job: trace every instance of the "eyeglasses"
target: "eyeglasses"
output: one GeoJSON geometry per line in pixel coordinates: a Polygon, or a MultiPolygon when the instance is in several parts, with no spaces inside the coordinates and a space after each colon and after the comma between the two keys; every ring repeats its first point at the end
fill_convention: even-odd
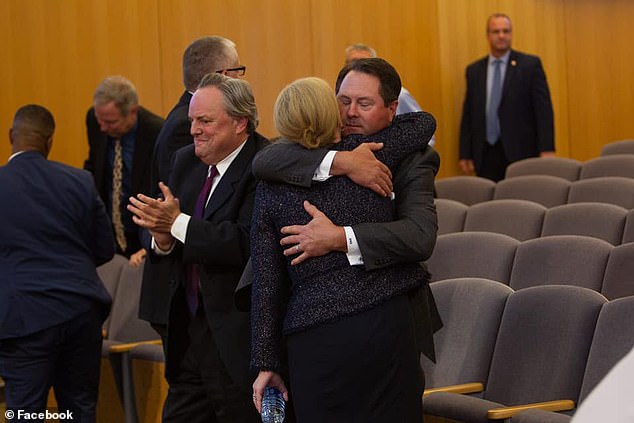
{"type": "Polygon", "coordinates": [[[246,66],[239,66],[239,67],[224,69],[216,71],[216,73],[227,74],[225,73],[232,72],[237,72],[238,74],[238,76],[244,76],[246,72],[246,66]]]}

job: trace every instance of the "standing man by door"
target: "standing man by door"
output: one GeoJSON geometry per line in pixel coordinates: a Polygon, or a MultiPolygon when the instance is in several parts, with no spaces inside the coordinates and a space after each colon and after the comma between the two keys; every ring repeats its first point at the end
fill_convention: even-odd
{"type": "Polygon", "coordinates": [[[539,57],[511,50],[512,32],[511,19],[506,15],[497,12],[489,17],[487,23],[487,37],[490,47],[490,54],[466,67],[466,88],[460,134],[460,156],[459,167],[464,174],[474,174],[496,181],[504,178],[506,167],[511,163],[525,158],[554,156],[554,117],[549,90],[544,71],[539,57]]]}

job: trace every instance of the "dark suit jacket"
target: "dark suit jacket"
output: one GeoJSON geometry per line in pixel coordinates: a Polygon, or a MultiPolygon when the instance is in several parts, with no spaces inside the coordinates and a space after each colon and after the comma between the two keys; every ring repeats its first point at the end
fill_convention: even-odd
{"type": "MultiPolygon", "coordinates": [[[[553,113],[549,90],[544,71],[540,59],[536,56],[529,55],[512,50],[506,70],[499,112],[501,139],[508,162],[512,162],[526,158],[539,156],[540,151],[554,151],[554,132],[553,113]]],[[[460,159],[473,159],[477,172],[481,166],[484,148],[486,143],[486,104],[487,92],[486,88],[488,56],[468,66],[466,70],[466,94],[464,99],[460,138],[460,159]]]]}
{"type": "MultiPolygon", "coordinates": [[[[306,224],[311,220],[302,207],[303,200],[311,201],[337,225],[352,225],[365,222],[392,222],[395,217],[393,201],[356,184],[346,177],[334,177],[307,188],[284,184],[261,182],[258,187],[251,231],[251,253],[254,277],[252,321],[253,329],[252,368],[281,370],[283,353],[281,330],[283,325],[285,334],[302,330],[367,310],[395,295],[417,291],[429,282],[429,274],[415,261],[368,271],[360,266],[351,266],[345,254],[340,252],[331,252],[323,256],[313,258],[297,266],[290,266],[290,258],[285,258],[279,244],[281,227],[296,224],[306,224]],[[288,299],[283,282],[288,276],[293,294],[288,299]]],[[[404,158],[425,148],[435,129],[435,121],[431,115],[421,112],[401,115],[395,119],[395,124],[372,136],[370,141],[383,143],[385,147],[374,154],[393,171],[404,158]]],[[[352,150],[361,143],[368,141],[368,137],[355,135],[344,139],[331,147],[337,150],[352,150]]]]}
{"type": "MultiPolygon", "coordinates": [[[[223,176],[211,197],[205,210],[203,219],[192,218],[188,226],[185,244],[179,242],[168,256],[149,255],[153,265],[157,264],[168,270],[160,274],[157,280],[144,282],[169,289],[169,310],[166,367],[168,378],[177,370],[173,365],[180,361],[187,345],[186,326],[188,319],[183,286],[187,265],[193,263],[199,264],[202,304],[220,356],[234,381],[250,391],[252,380],[249,373],[250,335],[249,314],[237,311],[233,302],[233,293],[249,256],[249,231],[253,207],[256,182],[251,170],[251,162],[256,153],[265,145],[266,139],[256,133],[251,135],[241,151],[223,176]]],[[[176,153],[173,169],[170,178],[170,186],[173,192],[180,200],[181,211],[192,216],[199,192],[204,182],[208,167],[197,158],[192,145],[183,148],[176,153]]]]}
{"type": "Polygon", "coordinates": [[[194,142],[190,132],[191,125],[188,116],[189,103],[192,97],[191,92],[185,91],[180,98],[178,102],[169,113],[157,138],[154,146],[153,161],[153,165],[152,190],[157,190],[157,184],[160,180],[166,184],[169,180],[169,174],[174,153],[179,149],[194,142]]]}
{"type": "MultiPolygon", "coordinates": [[[[441,163],[437,152],[429,146],[422,152],[417,152],[404,159],[393,174],[396,211],[396,220],[392,222],[352,225],[360,248],[366,269],[371,270],[388,266],[396,263],[417,262],[426,260],[431,254],[435,245],[437,229],[437,219],[433,196],[434,179],[441,163]]],[[[281,182],[299,186],[310,187],[315,170],[323,159],[328,150],[307,150],[296,144],[282,144],[276,143],[268,147],[257,155],[253,163],[254,173],[258,179],[281,182]]]]}
{"type": "MultiPolygon", "coordinates": [[[[396,219],[390,222],[363,223],[352,226],[360,248],[366,270],[374,270],[401,263],[421,262],[429,258],[433,251],[437,235],[437,218],[433,195],[434,189],[434,179],[440,164],[439,154],[429,145],[424,151],[415,153],[404,159],[393,174],[393,182],[395,195],[396,219]]],[[[311,185],[314,172],[321,162],[327,151],[322,149],[314,150],[307,150],[295,144],[284,144],[276,143],[266,148],[255,157],[253,164],[254,174],[260,179],[307,187],[311,185]]],[[[417,320],[419,349],[434,361],[433,339],[429,335],[442,326],[431,292],[426,285],[423,291],[412,300],[416,302],[414,311],[423,313],[417,320]]],[[[249,302],[248,278],[253,274],[247,267],[235,296],[235,303],[242,308],[249,302]]]]}
{"type": "Polygon", "coordinates": [[[96,267],[111,259],[114,254],[114,241],[110,223],[103,204],[96,191],[91,175],[85,171],[48,160],[39,152],[24,152],[12,158],[6,166],[0,167],[0,195],[8,201],[0,201],[0,220],[3,224],[0,241],[0,339],[25,336],[67,321],[97,306],[103,309],[105,319],[111,299],[96,272],[96,267]]]}
{"type": "MultiPolygon", "coordinates": [[[[194,142],[190,132],[191,124],[188,117],[188,109],[192,94],[186,90],[168,115],[158,135],[154,148],[152,163],[152,171],[150,188],[151,196],[155,198],[159,195],[158,182],[161,181],[167,184],[174,155],[177,150],[194,142]]],[[[158,286],[156,282],[167,264],[160,265],[146,260],[144,269],[143,282],[140,295],[139,317],[156,325],[166,325],[167,321],[169,305],[169,285],[158,286]]]]}
{"type": "MultiPolygon", "coordinates": [[[[151,185],[151,159],[155,142],[163,124],[163,119],[139,105],[138,114],[138,126],[132,168],[131,196],[140,193],[150,194],[151,185]]],[[[108,136],[100,130],[94,112],[94,108],[90,108],[86,116],[86,123],[89,146],[89,156],[84,163],[84,168],[93,174],[95,185],[104,203],[108,201],[109,192],[111,188],[112,181],[107,177],[106,172],[108,168],[108,136]]],[[[136,234],[127,234],[128,240],[128,245],[139,246],[139,240],[136,234]]],[[[128,253],[136,252],[129,249],[128,253]]]]}

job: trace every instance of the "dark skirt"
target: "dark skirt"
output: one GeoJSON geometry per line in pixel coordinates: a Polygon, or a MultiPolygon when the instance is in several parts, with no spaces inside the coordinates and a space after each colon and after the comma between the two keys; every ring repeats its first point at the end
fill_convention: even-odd
{"type": "Polygon", "coordinates": [[[415,339],[414,321],[409,301],[405,295],[400,295],[366,311],[297,333],[288,336],[288,345],[291,391],[298,423],[323,422],[335,423],[342,422],[421,422],[423,381],[415,339]]]}

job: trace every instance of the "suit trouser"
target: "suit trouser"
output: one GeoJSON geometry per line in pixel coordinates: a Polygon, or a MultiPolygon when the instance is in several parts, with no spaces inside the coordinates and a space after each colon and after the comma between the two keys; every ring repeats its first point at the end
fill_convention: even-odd
{"type": "Polygon", "coordinates": [[[498,140],[493,146],[484,141],[482,163],[477,173],[480,177],[487,178],[496,182],[504,179],[507,166],[508,168],[509,162],[504,151],[502,140],[498,140]]]}
{"type": "Polygon", "coordinates": [[[15,412],[14,420],[18,420],[18,409],[30,412],[45,412],[48,393],[53,386],[58,407],[59,412],[70,410],[74,422],[94,422],[99,384],[102,338],[101,330],[104,317],[103,305],[94,304],[89,311],[68,321],[23,337],[0,340],[0,374],[5,380],[7,409],[15,412]]]}
{"type": "Polygon", "coordinates": [[[179,339],[187,338],[187,348],[180,363],[176,364],[178,368],[168,379],[169,387],[163,410],[163,423],[178,423],[182,422],[195,423],[235,423],[260,422],[259,416],[252,402],[251,391],[246,392],[232,380],[219,354],[203,308],[199,306],[197,314],[191,317],[186,329],[188,337],[180,337],[179,339]]]}

